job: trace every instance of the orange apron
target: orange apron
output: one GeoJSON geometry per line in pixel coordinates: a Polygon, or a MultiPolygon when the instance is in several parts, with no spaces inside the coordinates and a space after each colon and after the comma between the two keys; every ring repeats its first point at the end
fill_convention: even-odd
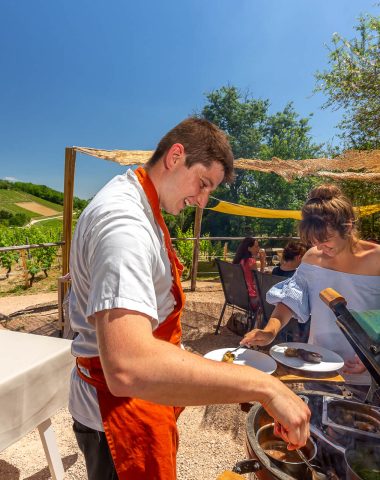
{"type": "MultiPolygon", "coordinates": [[[[81,378],[96,388],[105,433],[118,476],[119,480],[176,480],[176,456],[178,445],[178,436],[176,420],[183,408],[177,407],[160,405],[139,399],[126,397],[115,397],[109,392],[102,369],[99,357],[84,358],[78,356],[77,364],[89,370],[91,378],[83,374],[81,370],[77,368],[78,373],[81,378]]],[[[170,262],[173,278],[172,292],[176,303],[173,311],[168,317],[153,333],[154,337],[180,346],[181,336],[181,328],[180,319],[185,299],[180,280],[183,267],[178,260],[172,246],[169,233],[161,213],[157,192],[146,171],[141,166],[135,172],[139,181],[142,186],[150,204],[156,221],[164,233],[165,244],[170,262]]]]}

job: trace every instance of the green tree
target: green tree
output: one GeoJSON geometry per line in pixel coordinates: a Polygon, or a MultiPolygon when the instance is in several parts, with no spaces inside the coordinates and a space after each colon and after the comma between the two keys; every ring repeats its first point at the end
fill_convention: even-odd
{"type": "MultiPolygon", "coordinates": [[[[185,268],[183,273],[183,277],[187,278],[189,274],[192,262],[193,252],[193,242],[189,241],[181,240],[177,240],[175,246],[176,250],[180,260],[185,268]]],[[[193,234],[192,224],[187,231],[183,231],[180,227],[177,227],[176,232],[176,236],[178,239],[185,238],[191,238],[193,234]]]]}
{"type": "MultiPolygon", "coordinates": [[[[232,146],[235,158],[254,158],[269,159],[275,156],[285,159],[298,159],[313,158],[321,154],[322,146],[313,143],[310,131],[309,118],[300,118],[295,111],[292,103],[288,103],[283,110],[274,114],[269,113],[269,101],[252,99],[248,94],[241,93],[236,87],[228,86],[212,92],[206,96],[208,101],[200,115],[216,124],[226,132],[232,146]]],[[[300,208],[305,200],[307,193],[317,181],[311,178],[301,179],[289,184],[277,175],[239,170],[234,183],[230,186],[219,187],[214,196],[240,204],[266,208],[291,209],[300,208]]],[[[294,234],[296,230],[296,222],[288,219],[280,220],[227,216],[210,211],[204,211],[203,230],[208,230],[213,236],[232,235],[256,235],[269,234],[277,236],[294,234]]]]}
{"type": "Polygon", "coordinates": [[[27,224],[30,219],[28,215],[24,213],[15,213],[9,220],[9,225],[12,226],[17,226],[21,227],[27,224]]]}
{"type": "MultiPolygon", "coordinates": [[[[345,113],[342,121],[338,126],[341,130],[345,148],[370,149],[380,148],[380,17],[366,15],[359,18],[358,24],[355,28],[358,37],[349,41],[337,34],[333,35],[329,58],[329,70],[316,73],[317,85],[315,90],[324,92],[329,97],[323,108],[343,109],[345,113]]],[[[365,184],[361,182],[345,181],[341,185],[345,193],[357,206],[369,204],[380,203],[380,184],[365,184]]],[[[377,237],[380,226],[380,217],[378,213],[371,216],[359,218],[358,225],[362,238],[377,237]]]]}
{"type": "Polygon", "coordinates": [[[380,147],[380,17],[366,15],[359,18],[358,25],[354,27],[357,32],[357,38],[348,40],[335,33],[332,39],[329,56],[329,69],[325,71],[316,73],[317,86],[315,91],[321,91],[327,95],[328,99],[323,108],[332,107],[336,110],[341,108],[345,111],[343,121],[339,124],[346,147],[351,148],[372,149],[380,147]]]}

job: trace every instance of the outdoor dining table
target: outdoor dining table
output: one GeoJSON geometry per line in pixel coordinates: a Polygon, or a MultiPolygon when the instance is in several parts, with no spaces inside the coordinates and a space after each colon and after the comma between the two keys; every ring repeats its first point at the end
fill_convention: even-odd
{"type": "Polygon", "coordinates": [[[70,373],[74,363],[71,353],[71,340],[5,330],[0,330],[0,452],[37,427],[41,438],[48,464],[53,480],[61,480],[64,476],[63,464],[57,447],[55,435],[50,418],[54,414],[68,403],[68,397],[70,373]]]}

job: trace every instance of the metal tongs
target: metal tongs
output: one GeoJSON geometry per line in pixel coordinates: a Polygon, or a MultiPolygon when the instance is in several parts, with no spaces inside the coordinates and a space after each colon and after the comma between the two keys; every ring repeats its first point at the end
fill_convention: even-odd
{"type": "Polygon", "coordinates": [[[322,473],[317,471],[304,454],[300,449],[296,449],[296,451],[302,460],[307,466],[311,472],[313,480],[323,480],[328,479],[326,475],[322,473]]]}
{"type": "Polygon", "coordinates": [[[256,346],[251,346],[239,345],[239,346],[233,349],[234,350],[229,350],[228,353],[233,353],[240,349],[257,350],[258,350],[258,347],[256,346]]]}
{"type": "Polygon", "coordinates": [[[231,354],[233,353],[240,349],[241,348],[245,348],[240,345],[239,346],[233,349],[234,350],[230,350],[227,352],[231,354]]]}

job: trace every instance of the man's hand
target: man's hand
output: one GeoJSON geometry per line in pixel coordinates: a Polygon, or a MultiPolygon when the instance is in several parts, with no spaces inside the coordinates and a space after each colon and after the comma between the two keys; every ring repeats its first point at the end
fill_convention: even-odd
{"type": "Polygon", "coordinates": [[[265,346],[269,344],[274,340],[275,336],[275,332],[258,329],[253,329],[245,335],[243,339],[241,340],[240,345],[249,347],[257,345],[260,346],[265,346]]]}
{"type": "Polygon", "coordinates": [[[303,447],[306,443],[310,433],[309,429],[310,411],[307,405],[301,398],[296,395],[287,387],[279,381],[276,387],[275,393],[271,396],[267,402],[261,403],[270,416],[274,417],[275,423],[274,433],[282,438],[288,445],[288,449],[292,450],[303,447]]]}

